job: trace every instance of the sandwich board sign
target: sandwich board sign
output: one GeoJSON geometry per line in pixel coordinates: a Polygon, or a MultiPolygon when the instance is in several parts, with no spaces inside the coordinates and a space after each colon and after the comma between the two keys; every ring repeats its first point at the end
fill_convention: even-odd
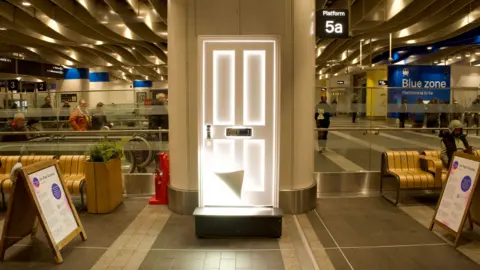
{"type": "Polygon", "coordinates": [[[477,184],[480,170],[480,157],[462,153],[455,153],[450,166],[446,182],[437,205],[430,227],[431,231],[434,225],[438,225],[451,234],[455,236],[454,246],[457,246],[459,239],[464,227],[466,219],[468,216],[470,228],[474,229],[470,215],[470,208],[472,200],[475,194],[477,184]]]}
{"type": "Polygon", "coordinates": [[[48,243],[51,248],[57,263],[64,262],[60,250],[73,240],[76,236],[80,235],[83,241],[86,241],[87,237],[69,194],[64,185],[63,178],[57,160],[47,160],[17,170],[14,174],[17,173],[16,182],[13,178],[14,183],[9,200],[8,207],[3,230],[0,242],[0,260],[3,261],[5,256],[6,250],[27,236],[35,237],[39,223],[45,232],[48,243]]]}

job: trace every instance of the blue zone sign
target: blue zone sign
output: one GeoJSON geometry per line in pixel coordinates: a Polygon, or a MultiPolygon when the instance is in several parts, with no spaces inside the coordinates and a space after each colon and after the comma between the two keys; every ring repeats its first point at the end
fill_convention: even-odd
{"type": "MultiPolygon", "coordinates": [[[[439,103],[446,101],[450,102],[450,75],[451,73],[450,66],[419,66],[397,65],[388,66],[388,84],[389,88],[388,93],[388,103],[390,108],[394,108],[400,105],[403,98],[406,98],[408,104],[415,104],[420,97],[425,102],[435,99],[439,99],[439,103]]],[[[391,118],[398,118],[398,113],[394,112],[389,112],[388,116],[391,118]]]]}

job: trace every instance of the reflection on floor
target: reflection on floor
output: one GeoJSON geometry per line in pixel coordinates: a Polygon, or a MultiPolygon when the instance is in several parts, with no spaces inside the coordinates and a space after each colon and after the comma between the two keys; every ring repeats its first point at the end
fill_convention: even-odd
{"type": "Polygon", "coordinates": [[[458,249],[452,247],[444,240],[444,233],[440,231],[431,232],[426,228],[433,214],[433,209],[430,201],[407,203],[397,208],[379,197],[337,198],[319,199],[315,210],[306,214],[284,216],[283,237],[279,239],[200,239],[195,236],[193,217],[173,214],[164,206],[148,206],[146,198],[130,198],[112,214],[102,215],[79,214],[89,237],[85,243],[77,239],[63,250],[64,263],[57,266],[41,232],[36,240],[25,239],[7,252],[6,261],[0,265],[0,269],[115,269],[183,269],[187,270],[204,269],[256,269],[260,270],[277,269],[415,269],[480,269],[480,245],[477,241],[480,232],[475,231],[466,237],[458,249]]]}
{"type": "MultiPolygon", "coordinates": [[[[330,128],[352,128],[361,130],[349,131],[330,131],[328,135],[327,146],[327,151],[315,154],[315,171],[320,172],[367,171],[380,171],[380,157],[382,152],[388,150],[417,150],[440,149],[440,141],[439,136],[430,132],[394,131],[381,132],[377,135],[373,133],[366,132],[368,128],[387,128],[398,127],[394,124],[390,124],[385,121],[373,121],[361,120],[356,123],[352,123],[350,118],[342,116],[332,118],[330,128]]],[[[474,148],[480,148],[480,137],[474,134],[469,134],[467,138],[474,148]]]]}

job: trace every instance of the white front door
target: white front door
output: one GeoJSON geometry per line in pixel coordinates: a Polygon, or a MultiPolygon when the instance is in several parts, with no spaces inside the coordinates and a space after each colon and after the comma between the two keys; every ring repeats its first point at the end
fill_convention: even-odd
{"type": "Polygon", "coordinates": [[[200,128],[199,175],[200,181],[199,203],[201,207],[206,206],[278,206],[278,114],[277,45],[275,39],[269,38],[262,39],[230,38],[200,38],[200,89],[202,89],[200,97],[200,128]]]}

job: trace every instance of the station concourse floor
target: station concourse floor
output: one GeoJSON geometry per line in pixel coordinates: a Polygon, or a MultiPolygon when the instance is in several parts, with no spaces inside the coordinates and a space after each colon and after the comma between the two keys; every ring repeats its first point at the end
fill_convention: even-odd
{"type": "Polygon", "coordinates": [[[80,269],[183,269],[187,270],[204,269],[263,269],[267,270],[290,269],[354,269],[363,270],[386,269],[463,269],[480,269],[480,229],[476,228],[474,233],[467,233],[457,250],[449,245],[443,232],[436,228],[433,233],[426,228],[434,211],[432,205],[419,203],[396,207],[379,197],[354,197],[350,198],[318,198],[316,209],[306,214],[284,217],[282,239],[199,239],[195,237],[193,217],[173,214],[164,206],[149,206],[147,198],[128,198],[114,213],[102,215],[79,213],[89,239],[84,243],[78,237],[62,251],[64,263],[57,266],[40,230],[36,240],[25,239],[8,251],[5,262],[0,264],[1,270],[20,269],[80,269]]]}

